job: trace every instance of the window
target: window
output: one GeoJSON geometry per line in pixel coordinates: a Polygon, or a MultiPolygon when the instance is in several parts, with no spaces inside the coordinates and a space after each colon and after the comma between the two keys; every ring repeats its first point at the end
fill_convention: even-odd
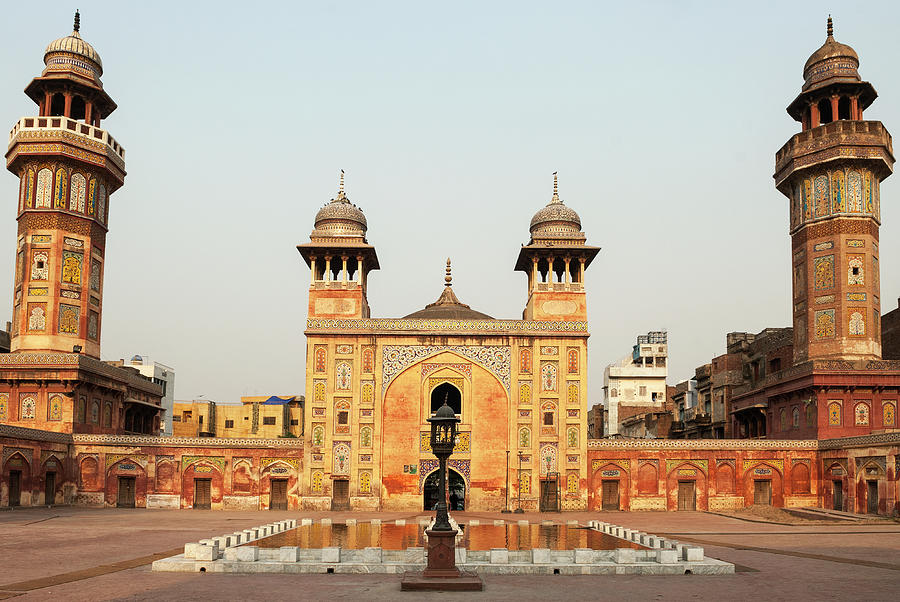
{"type": "Polygon", "coordinates": [[[646,396],[647,392],[647,387],[645,386],[640,386],[639,389],[639,396],[644,397],[646,396]]]}
{"type": "Polygon", "coordinates": [[[191,422],[192,420],[192,412],[188,411],[184,411],[186,412],[183,412],[183,422],[191,422]]]}
{"type": "Polygon", "coordinates": [[[297,419],[291,419],[290,424],[292,426],[296,426],[299,424],[299,420],[297,419]]]}
{"type": "Polygon", "coordinates": [[[263,417],[263,424],[266,425],[275,425],[276,423],[276,417],[272,416],[266,416],[268,417],[263,417]]]}
{"type": "Polygon", "coordinates": [[[172,419],[174,423],[175,422],[181,422],[181,417],[177,415],[173,415],[172,419]]]}
{"type": "Polygon", "coordinates": [[[653,401],[657,401],[658,397],[658,392],[652,392],[651,395],[651,400],[653,401]]]}
{"type": "Polygon", "coordinates": [[[349,412],[344,410],[338,412],[337,419],[339,424],[345,425],[349,423],[349,412]]]}
{"type": "Polygon", "coordinates": [[[554,413],[551,411],[545,411],[543,414],[543,425],[547,426],[551,426],[554,424],[553,415],[554,413]]]}
{"type": "Polygon", "coordinates": [[[199,416],[199,424],[202,425],[203,423],[203,416],[201,416],[203,415],[199,416]]]}
{"type": "Polygon", "coordinates": [[[227,429],[234,428],[234,420],[225,420],[225,428],[227,429]]]}

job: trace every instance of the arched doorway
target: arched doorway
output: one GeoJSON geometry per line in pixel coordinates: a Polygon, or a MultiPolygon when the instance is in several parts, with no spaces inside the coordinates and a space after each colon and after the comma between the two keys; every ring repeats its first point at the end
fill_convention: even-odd
{"type": "MultiPolygon", "coordinates": [[[[464,478],[455,470],[448,468],[448,495],[449,499],[448,508],[449,511],[463,511],[465,508],[465,502],[466,486],[464,478]]],[[[423,487],[423,495],[424,509],[427,511],[433,511],[439,500],[439,471],[436,470],[426,477],[423,487]]]]}
{"type": "Polygon", "coordinates": [[[431,414],[434,414],[446,402],[453,409],[455,414],[461,415],[461,391],[450,383],[444,382],[433,389],[431,395],[431,414]]]}

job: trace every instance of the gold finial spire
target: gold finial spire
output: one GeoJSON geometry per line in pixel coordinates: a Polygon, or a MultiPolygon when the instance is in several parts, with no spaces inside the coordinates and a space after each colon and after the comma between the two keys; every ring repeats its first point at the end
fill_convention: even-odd
{"type": "Polygon", "coordinates": [[[832,36],[833,38],[833,21],[831,16],[830,13],[827,19],[827,37],[831,38],[832,36]]]}
{"type": "Polygon", "coordinates": [[[77,8],[74,17],[74,24],[73,28],[74,32],[79,32],[80,28],[80,14],[78,9],[77,8]]]}
{"type": "Polygon", "coordinates": [[[558,193],[558,172],[553,172],[553,191],[552,202],[561,202],[558,193]]]}
{"type": "Polygon", "coordinates": [[[451,265],[451,261],[449,257],[447,258],[446,269],[445,282],[445,286],[449,287],[452,286],[451,265]]]}

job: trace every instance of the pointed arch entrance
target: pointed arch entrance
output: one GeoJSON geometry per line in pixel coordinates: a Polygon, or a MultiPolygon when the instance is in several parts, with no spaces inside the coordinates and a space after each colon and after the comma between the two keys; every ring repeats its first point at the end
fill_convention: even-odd
{"type": "MultiPolygon", "coordinates": [[[[448,482],[447,486],[448,496],[448,511],[463,511],[465,508],[466,492],[466,486],[465,479],[454,469],[448,467],[448,482]]],[[[439,471],[435,470],[425,478],[423,486],[423,503],[425,511],[432,511],[439,500],[439,471]]]]}

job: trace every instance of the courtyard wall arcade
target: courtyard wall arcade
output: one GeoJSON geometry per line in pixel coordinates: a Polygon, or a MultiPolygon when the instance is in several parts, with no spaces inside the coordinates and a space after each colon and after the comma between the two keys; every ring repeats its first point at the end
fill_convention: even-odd
{"type": "MultiPolygon", "coordinates": [[[[589,477],[588,507],[593,510],[704,511],[736,509],[767,502],[778,507],[824,507],[856,512],[900,516],[900,433],[887,433],[819,441],[729,440],[588,440],[587,469],[589,477]]],[[[63,504],[97,507],[123,505],[152,508],[270,509],[310,509],[299,488],[303,473],[303,441],[295,439],[233,439],[98,435],[72,435],[0,425],[0,507],[63,504]]],[[[513,474],[509,505],[515,508],[517,491],[513,474]]],[[[409,511],[422,511],[418,500],[410,500],[409,511]]]]}

